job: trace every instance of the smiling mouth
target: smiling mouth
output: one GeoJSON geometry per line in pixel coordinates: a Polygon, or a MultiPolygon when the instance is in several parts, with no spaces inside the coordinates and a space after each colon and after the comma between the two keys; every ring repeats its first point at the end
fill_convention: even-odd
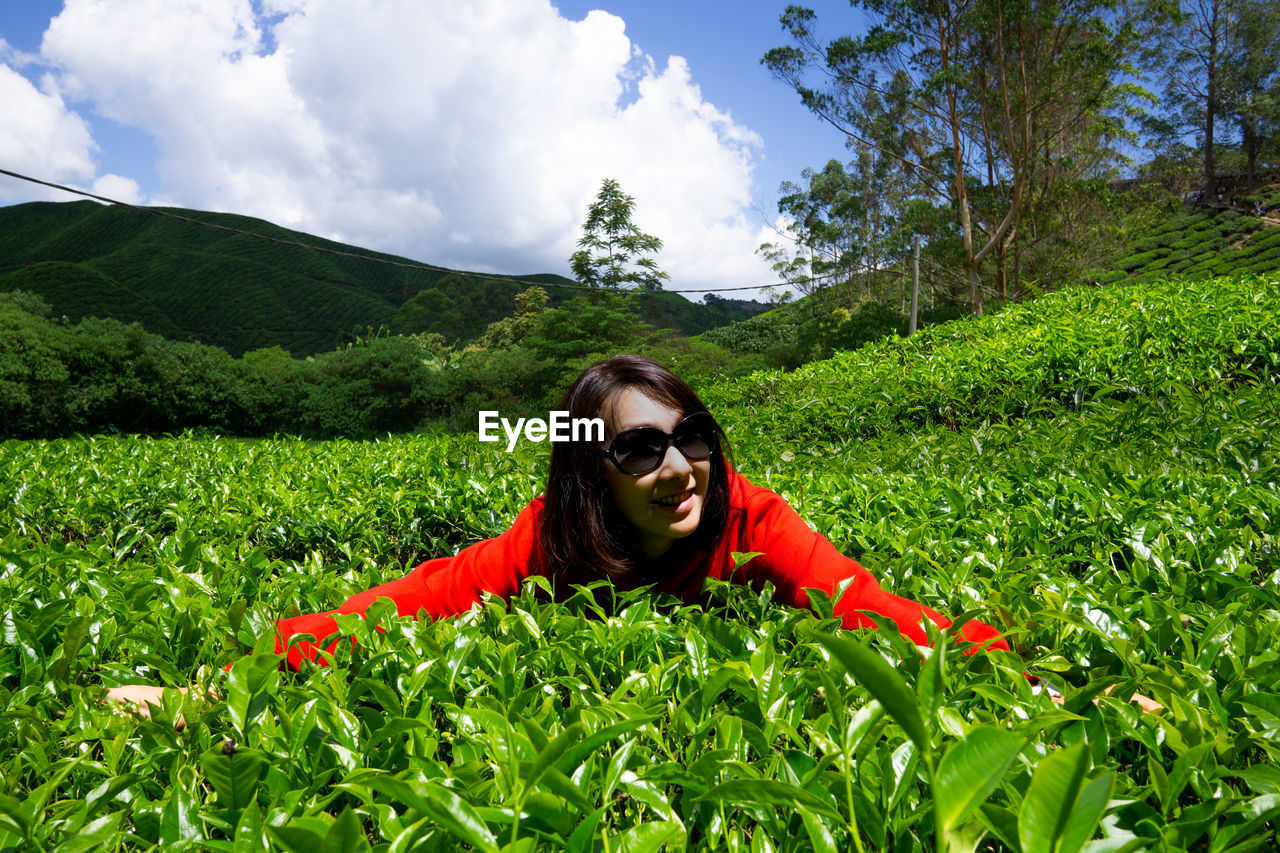
{"type": "Polygon", "coordinates": [[[679,493],[654,500],[652,503],[658,506],[669,507],[677,506],[692,496],[694,489],[688,489],[679,493]]]}

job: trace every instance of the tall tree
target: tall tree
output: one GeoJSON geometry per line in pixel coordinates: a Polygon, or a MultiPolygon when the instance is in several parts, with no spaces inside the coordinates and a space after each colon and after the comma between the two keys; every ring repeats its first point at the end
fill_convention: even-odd
{"type": "Polygon", "coordinates": [[[988,258],[1008,247],[1037,196],[1038,170],[1047,149],[1093,117],[1118,108],[1120,87],[1115,81],[1138,37],[1135,28],[1123,23],[1111,0],[993,0],[983,3],[957,3],[950,0],[852,0],[873,22],[862,36],[844,36],[824,44],[814,35],[815,13],[790,5],[780,19],[793,44],[772,50],[762,60],[778,78],[792,86],[811,110],[849,136],[908,164],[933,198],[950,205],[958,228],[968,299],[975,313],[982,313],[981,268],[988,258]],[[918,159],[900,151],[877,131],[865,108],[868,93],[885,93],[884,80],[906,81],[910,127],[930,156],[918,159]]]}
{"type": "Polygon", "coordinates": [[[632,222],[635,199],[622,191],[617,181],[605,178],[595,201],[589,207],[578,249],[570,258],[570,266],[579,283],[594,287],[615,288],[631,286],[644,290],[660,290],[662,281],[670,277],[659,269],[655,260],[647,255],[660,251],[664,242],[658,238],[644,233],[632,222]]]}
{"type": "Polygon", "coordinates": [[[1200,138],[1205,200],[1213,200],[1218,190],[1216,171],[1217,119],[1222,116],[1225,107],[1223,75],[1237,35],[1240,0],[1180,0],[1180,15],[1170,31],[1165,64],[1165,87],[1168,111],[1179,119],[1182,127],[1197,132],[1200,138]]]}
{"type": "Polygon", "coordinates": [[[858,226],[865,213],[857,182],[840,161],[831,159],[819,173],[807,168],[802,172],[803,186],[788,182],[782,184],[778,209],[786,219],[781,232],[786,241],[779,243],[766,243],[760,247],[760,252],[785,281],[807,294],[826,288],[848,286],[863,261],[862,245],[858,238],[858,226]]]}
{"type": "Polygon", "coordinates": [[[1241,0],[1238,10],[1238,25],[1235,30],[1236,37],[1228,47],[1229,60],[1223,69],[1222,82],[1224,118],[1239,129],[1246,166],[1247,183],[1251,187],[1257,184],[1257,162],[1264,153],[1277,154],[1277,141],[1280,136],[1280,5],[1273,0],[1241,0]]]}

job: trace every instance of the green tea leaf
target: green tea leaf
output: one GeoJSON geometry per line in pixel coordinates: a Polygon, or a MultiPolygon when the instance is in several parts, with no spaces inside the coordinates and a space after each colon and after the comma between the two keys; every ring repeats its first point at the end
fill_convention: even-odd
{"type": "Polygon", "coordinates": [[[266,767],[266,755],[258,750],[219,745],[211,748],[201,755],[200,762],[206,776],[217,795],[220,804],[233,811],[241,810],[255,797],[259,780],[266,767]]]}
{"type": "Polygon", "coordinates": [[[654,853],[665,846],[668,851],[683,851],[685,847],[685,830],[679,823],[665,821],[640,823],[609,840],[609,849],[624,853],[654,853]]]}
{"type": "Polygon", "coordinates": [[[365,837],[360,820],[351,808],[347,805],[330,827],[324,841],[323,853],[358,853],[369,849],[369,845],[365,837]]]}
{"type": "Polygon", "coordinates": [[[163,811],[160,823],[159,842],[161,846],[167,847],[202,838],[202,830],[198,815],[198,807],[190,793],[180,787],[174,787],[163,811]]]}
{"type": "Polygon", "coordinates": [[[363,784],[430,817],[462,841],[479,849],[496,853],[498,846],[496,838],[471,805],[452,791],[430,782],[403,780],[387,775],[377,775],[364,780],[363,784]]]}
{"type": "Polygon", "coordinates": [[[962,825],[972,812],[990,796],[1013,761],[1027,742],[1024,736],[992,726],[978,726],[966,733],[965,738],[951,745],[939,763],[934,781],[934,793],[938,823],[944,833],[948,833],[962,825]]]}
{"type": "Polygon", "coordinates": [[[1088,765],[1088,757],[1085,744],[1081,743],[1055,751],[1038,762],[1020,810],[1018,829],[1023,853],[1054,853],[1069,823],[1088,765]]]}
{"type": "Polygon", "coordinates": [[[1108,805],[1113,785],[1113,777],[1111,773],[1105,773],[1085,784],[1071,811],[1057,849],[1059,853],[1078,853],[1093,836],[1108,805]]]}
{"type": "Polygon", "coordinates": [[[833,807],[806,790],[786,783],[772,780],[751,780],[739,779],[720,783],[695,799],[734,805],[760,805],[777,806],[789,809],[805,808],[813,813],[839,821],[842,817],[833,807]]]}
{"type": "Polygon", "coordinates": [[[848,638],[824,634],[814,634],[814,639],[823,646],[880,702],[884,709],[903,729],[924,755],[929,753],[932,747],[915,696],[909,691],[899,673],[872,650],[848,638]]]}

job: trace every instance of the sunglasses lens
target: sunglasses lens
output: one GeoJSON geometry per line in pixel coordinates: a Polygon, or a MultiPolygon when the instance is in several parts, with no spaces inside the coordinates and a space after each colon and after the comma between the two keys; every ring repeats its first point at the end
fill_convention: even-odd
{"type": "Polygon", "coordinates": [[[619,436],[613,445],[613,454],[620,470],[631,475],[639,475],[654,470],[660,464],[665,446],[665,435],[656,430],[638,430],[632,434],[619,436]]]}
{"type": "Polygon", "coordinates": [[[703,429],[694,429],[689,432],[677,435],[674,440],[677,449],[687,458],[693,460],[702,460],[707,458],[712,454],[715,443],[714,437],[703,429]]]}

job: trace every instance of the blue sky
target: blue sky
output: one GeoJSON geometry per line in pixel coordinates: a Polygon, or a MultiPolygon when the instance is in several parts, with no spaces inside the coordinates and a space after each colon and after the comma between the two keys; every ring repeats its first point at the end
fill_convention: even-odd
{"type": "MultiPolygon", "coordinates": [[[[807,112],[759,63],[765,51],[786,41],[777,20],[786,3],[774,2],[472,0],[465,4],[400,0],[371,4],[321,0],[67,0],[24,0],[0,11],[0,96],[16,107],[0,117],[0,166],[133,201],[242,212],[315,233],[450,266],[505,272],[565,271],[586,207],[603,177],[615,177],[637,200],[637,223],[667,242],[660,264],[672,275],[671,288],[686,290],[764,283],[773,277],[753,249],[772,235],[763,214],[774,215],[778,184],[843,153],[843,137],[807,112]]],[[[859,21],[846,2],[814,2],[826,34],[852,31],[859,21]]],[[[6,180],[0,184],[0,203],[66,197],[6,180]]]]}

